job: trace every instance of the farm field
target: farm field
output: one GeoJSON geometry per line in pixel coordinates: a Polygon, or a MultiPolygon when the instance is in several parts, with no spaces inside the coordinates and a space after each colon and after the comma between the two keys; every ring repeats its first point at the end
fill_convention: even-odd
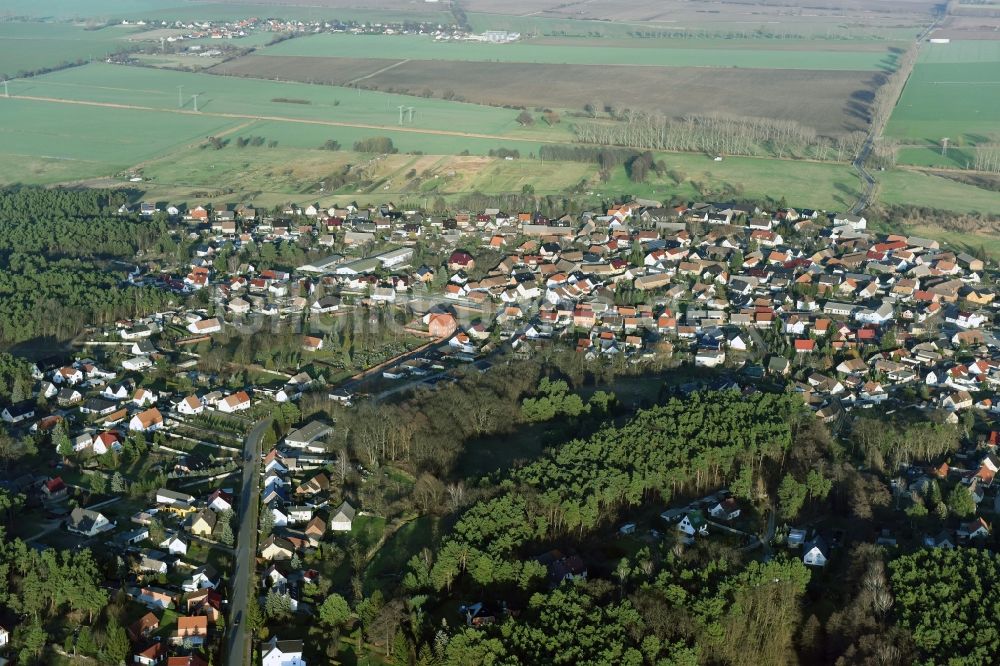
{"type": "Polygon", "coordinates": [[[187,116],[158,112],[136,112],[131,110],[57,105],[14,99],[0,99],[0,183],[51,183],[113,174],[122,169],[170,150],[200,142],[207,135],[220,133],[236,125],[236,121],[205,116],[187,116]]]}
{"type": "Polygon", "coordinates": [[[115,26],[90,31],[82,26],[60,23],[22,22],[0,22],[0,77],[11,78],[20,76],[22,72],[30,72],[80,60],[101,59],[127,45],[127,38],[135,32],[134,28],[115,26]]]}
{"type": "Polygon", "coordinates": [[[471,42],[449,43],[437,42],[426,36],[404,36],[321,34],[284,41],[261,50],[264,55],[286,56],[357,57],[365,52],[382,59],[456,60],[466,62],[510,62],[564,64],[723,67],[775,69],[850,70],[873,71],[893,66],[894,56],[887,49],[883,52],[861,51],[832,51],[828,52],[725,48],[697,49],[665,46],[661,39],[656,46],[617,47],[611,46],[595,48],[582,41],[579,45],[551,45],[522,42],[501,45],[471,42]]]}
{"type": "Polygon", "coordinates": [[[410,61],[359,80],[357,86],[424,96],[430,91],[435,97],[451,97],[484,104],[565,109],[580,112],[588,103],[600,107],[607,103],[678,117],[688,114],[737,113],[744,116],[791,119],[822,134],[833,135],[866,129],[866,102],[874,88],[873,73],[840,71],[703,69],[684,67],[647,67],[410,61]],[[622,101],[622,89],[637,91],[622,101]],[[790,105],[788,99],[798,100],[790,105]]]}
{"type": "MultiPolygon", "coordinates": [[[[1000,140],[1000,106],[996,103],[1000,90],[1000,42],[968,41],[942,45],[929,45],[924,48],[886,129],[886,135],[907,143],[939,146],[942,137],[949,137],[951,145],[959,147],[1000,140]]],[[[908,163],[926,164],[931,160],[927,154],[908,150],[901,155],[908,163]]],[[[940,161],[948,166],[963,166],[968,156],[956,150],[950,162],[940,161]]]]}
{"type": "Polygon", "coordinates": [[[523,129],[517,124],[515,111],[439,100],[415,100],[411,97],[323,86],[221,77],[204,74],[100,64],[94,64],[10,83],[10,95],[144,107],[173,111],[178,111],[178,86],[183,86],[183,111],[193,111],[193,95],[198,94],[198,110],[202,114],[333,125],[340,123],[363,126],[373,131],[398,127],[399,105],[415,106],[414,118],[403,129],[412,132],[432,132],[460,133],[528,139],[568,140],[570,130],[558,127],[523,129]]]}

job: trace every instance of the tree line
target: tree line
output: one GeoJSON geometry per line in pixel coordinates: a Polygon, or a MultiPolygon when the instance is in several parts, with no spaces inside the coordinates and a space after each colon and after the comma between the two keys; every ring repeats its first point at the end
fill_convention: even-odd
{"type": "Polygon", "coordinates": [[[624,146],[642,149],[678,151],[751,156],[770,155],[778,157],[795,156],[844,161],[852,159],[864,142],[865,134],[861,132],[839,135],[832,140],[818,135],[815,130],[790,120],[744,117],[724,114],[688,115],[678,119],[664,115],[631,110],[620,111],[617,123],[595,122],[581,122],[574,125],[577,140],[584,143],[613,146],[624,146]]]}

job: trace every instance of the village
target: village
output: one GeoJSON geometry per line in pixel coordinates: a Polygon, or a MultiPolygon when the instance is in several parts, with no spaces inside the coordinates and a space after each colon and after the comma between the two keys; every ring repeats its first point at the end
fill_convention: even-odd
{"type": "MultiPolygon", "coordinates": [[[[136,664],[203,665],[250,622],[246,608],[262,597],[268,617],[315,613],[351,544],[379,518],[343,482],[351,474],[365,482],[374,472],[328,445],[338,423],[303,416],[303,405],[321,402],[342,409],[454,381],[463,371],[500,372],[505,359],[526,359],[556,347],[573,350],[589,364],[686,369],[698,379],[691,389],[719,383],[746,391],[758,386],[794,393],[834,432],[846,434],[858,414],[913,408],[965,430],[960,453],[934,467],[902,466],[891,489],[901,520],[910,497],[938,481],[966,492],[974,508],[965,519],[924,538],[927,548],[966,547],[991,537],[990,515],[1000,509],[1000,495],[990,487],[999,468],[996,387],[1000,380],[1000,344],[994,334],[995,288],[983,258],[951,250],[930,239],[873,231],[863,216],[784,207],[773,211],[736,203],[696,203],[666,207],[656,202],[628,202],[603,210],[556,217],[494,209],[434,214],[385,204],[376,207],[292,205],[266,212],[248,205],[179,207],[143,202],[118,214],[167,223],[174,234],[190,240],[191,255],[172,265],[140,258],[120,270],[124,284],[157,288],[175,295],[179,307],[153,315],[89,328],[70,354],[36,363],[31,386],[19,385],[0,413],[10,433],[48,433],[52,448],[48,469],[8,471],[4,489],[27,496],[21,537],[36,547],[83,547],[114,554],[119,567],[107,576],[135,607],[138,619],[128,630],[136,664]],[[270,335],[286,344],[281,357],[212,359],[217,343],[270,335]],[[229,598],[238,578],[249,584],[249,601],[229,598]],[[253,266],[241,250],[258,247],[267,265],[253,266]],[[250,571],[238,558],[252,546],[250,571]],[[361,339],[377,342],[361,351],[361,339]]],[[[683,544],[719,536],[749,548],[781,543],[809,565],[822,568],[839,536],[803,525],[776,525],[773,511],[763,532],[740,521],[741,503],[724,490],[653,516],[653,532],[674,531],[683,544]]],[[[303,663],[304,638],[283,639],[282,624],[271,620],[268,641],[255,647],[265,666],[303,663]]],[[[554,580],[587,575],[584,561],[554,551],[544,562],[554,580]]],[[[885,525],[879,543],[895,544],[895,525],[885,525]]],[[[620,537],[636,533],[635,521],[617,528],[620,537]]]]}

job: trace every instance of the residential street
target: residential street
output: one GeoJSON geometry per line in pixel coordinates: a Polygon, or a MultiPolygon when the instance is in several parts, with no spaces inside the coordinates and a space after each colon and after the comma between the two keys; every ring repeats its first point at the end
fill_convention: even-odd
{"type": "Polygon", "coordinates": [[[227,666],[240,666],[251,663],[248,639],[245,629],[245,619],[248,600],[254,591],[250,589],[257,545],[258,473],[262,439],[267,427],[271,425],[271,419],[267,418],[254,425],[245,440],[244,447],[243,484],[239,499],[239,521],[235,565],[231,579],[229,627],[229,638],[227,648],[227,666]]]}

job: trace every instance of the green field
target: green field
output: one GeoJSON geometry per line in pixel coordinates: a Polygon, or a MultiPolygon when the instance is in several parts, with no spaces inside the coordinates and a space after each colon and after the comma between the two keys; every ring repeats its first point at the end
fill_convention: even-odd
{"type": "Polygon", "coordinates": [[[179,147],[198,142],[205,136],[218,133],[236,125],[236,121],[205,116],[185,116],[160,112],[140,112],[129,110],[54,104],[11,99],[0,100],[0,183],[51,183],[113,174],[121,169],[179,147]]]}
{"type": "Polygon", "coordinates": [[[406,121],[405,129],[500,135],[529,139],[544,136],[552,141],[569,138],[569,130],[565,128],[520,130],[514,111],[476,105],[317,85],[244,79],[203,74],[109,65],[102,63],[56,72],[41,77],[11,82],[10,95],[54,98],[110,104],[131,105],[167,110],[178,110],[178,86],[183,86],[184,110],[193,111],[193,95],[198,93],[198,110],[204,114],[225,114],[269,120],[290,120],[357,124],[381,128],[398,127],[399,105],[416,107],[413,122],[406,121]]]}
{"type": "Polygon", "coordinates": [[[637,196],[663,200],[675,198],[685,200],[703,200],[708,192],[719,192],[726,183],[738,192],[735,196],[748,198],[769,197],[777,200],[784,196],[790,206],[842,210],[854,203],[858,195],[859,182],[856,175],[847,164],[801,162],[786,160],[728,157],[720,163],[702,155],[669,153],[657,154],[657,159],[663,159],[668,169],[683,174],[684,178],[679,185],[672,178],[651,176],[647,183],[636,184],[629,181],[622,166],[613,172],[611,181],[594,189],[612,195],[619,192],[634,192],[637,196]]]}
{"type": "Polygon", "coordinates": [[[700,49],[688,46],[668,47],[668,40],[656,40],[659,46],[611,47],[594,48],[582,42],[578,45],[550,45],[521,42],[500,45],[473,42],[443,43],[424,36],[402,36],[321,34],[285,41],[258,52],[265,55],[399,59],[509,62],[565,64],[730,67],[765,69],[878,70],[893,65],[893,60],[888,51],[807,51],[709,47],[700,49]]]}
{"type": "Polygon", "coordinates": [[[1000,140],[1000,42],[972,41],[949,44],[925,46],[886,129],[886,135],[905,142],[932,146],[923,150],[905,149],[901,152],[900,161],[907,164],[959,167],[964,168],[971,157],[962,149],[972,145],[1000,140]],[[948,136],[952,147],[947,158],[940,157],[940,140],[948,136]]]}
{"type": "Polygon", "coordinates": [[[127,45],[127,37],[135,32],[134,28],[116,26],[95,30],[88,30],[81,26],[63,23],[19,22],[0,23],[0,74],[10,79],[18,76],[23,72],[31,72],[81,60],[101,59],[127,45]]]}
{"type": "Polygon", "coordinates": [[[962,212],[978,212],[994,214],[1000,214],[1000,193],[995,192],[936,176],[915,171],[896,170],[876,175],[880,184],[879,199],[885,203],[911,205],[962,212]]]}

